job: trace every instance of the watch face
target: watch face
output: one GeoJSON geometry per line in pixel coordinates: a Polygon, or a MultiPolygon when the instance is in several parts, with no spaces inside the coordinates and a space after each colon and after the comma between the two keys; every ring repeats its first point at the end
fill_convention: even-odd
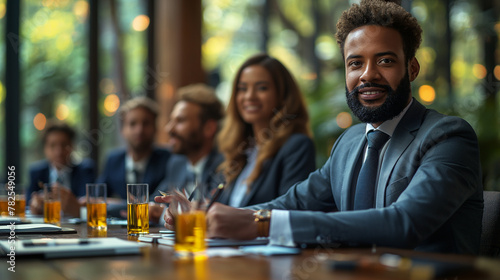
{"type": "Polygon", "coordinates": [[[265,221],[270,219],[271,215],[271,210],[263,209],[256,211],[256,215],[260,222],[261,221],[265,221]]]}

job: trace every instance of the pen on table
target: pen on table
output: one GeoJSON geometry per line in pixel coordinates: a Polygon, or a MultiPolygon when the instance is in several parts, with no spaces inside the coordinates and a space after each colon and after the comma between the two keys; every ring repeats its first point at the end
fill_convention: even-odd
{"type": "Polygon", "coordinates": [[[212,197],[206,209],[207,212],[216,200],[218,199],[222,192],[224,188],[224,186],[223,184],[219,184],[215,193],[212,197]]]}
{"type": "Polygon", "coordinates": [[[198,182],[195,182],[195,187],[191,193],[188,199],[189,201],[193,201],[192,200],[194,197],[194,195],[198,188],[198,182]]]}
{"type": "MultiPolygon", "coordinates": [[[[163,196],[169,196],[173,194],[171,194],[163,191],[159,191],[159,193],[163,196]]],[[[192,200],[194,196],[194,192],[196,191],[196,187],[191,194],[188,199],[190,201],[192,200]]]]}

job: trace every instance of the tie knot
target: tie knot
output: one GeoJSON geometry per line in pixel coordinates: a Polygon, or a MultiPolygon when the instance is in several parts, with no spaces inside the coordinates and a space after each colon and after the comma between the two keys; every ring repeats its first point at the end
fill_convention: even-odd
{"type": "Polygon", "coordinates": [[[385,133],[379,130],[372,130],[367,133],[368,148],[372,148],[378,150],[383,147],[390,137],[385,133]]]}

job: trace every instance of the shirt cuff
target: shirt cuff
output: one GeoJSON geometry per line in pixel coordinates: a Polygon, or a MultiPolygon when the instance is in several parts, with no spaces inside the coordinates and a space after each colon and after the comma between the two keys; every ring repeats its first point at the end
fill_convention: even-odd
{"type": "Polygon", "coordinates": [[[270,225],[270,236],[269,245],[276,245],[281,246],[296,247],[295,243],[293,242],[293,238],[289,214],[289,211],[283,210],[272,210],[272,213],[270,225]]]}

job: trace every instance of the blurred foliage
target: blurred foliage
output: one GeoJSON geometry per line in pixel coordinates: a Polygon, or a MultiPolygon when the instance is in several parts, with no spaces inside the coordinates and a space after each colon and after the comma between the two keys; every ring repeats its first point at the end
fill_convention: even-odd
{"type": "MultiPolygon", "coordinates": [[[[2,135],[5,135],[5,110],[0,109],[0,159],[4,159],[6,155],[5,152],[5,145],[6,138],[2,135]]],[[[0,65],[0,108],[3,108],[4,101],[6,96],[5,87],[5,62],[0,65]]],[[[5,34],[5,24],[6,4],[6,0],[0,0],[0,34],[5,34]]],[[[5,36],[0,36],[0,61],[5,61],[5,50],[6,46],[5,41],[5,36]]],[[[7,170],[7,167],[5,165],[5,161],[2,160],[0,163],[0,170],[7,170]]],[[[5,177],[0,175],[0,179],[5,177]]]]}
{"type": "MultiPolygon", "coordinates": [[[[217,92],[227,101],[230,94],[230,84],[237,68],[248,56],[264,50],[259,46],[266,45],[266,51],[282,61],[296,77],[307,100],[317,151],[318,167],[326,161],[332,145],[348,124],[350,112],[345,101],[345,82],[343,61],[335,40],[336,22],[340,15],[350,4],[345,1],[314,0],[310,1],[292,0],[242,1],[204,0],[204,36],[203,53],[204,65],[208,71],[219,71],[222,79],[217,92]],[[269,40],[264,42],[265,27],[262,19],[267,2],[269,9],[268,28],[269,40]]],[[[413,96],[429,107],[447,114],[458,115],[469,121],[478,134],[482,149],[487,141],[495,144],[487,146],[481,154],[487,189],[500,188],[500,184],[497,178],[489,180],[490,175],[500,174],[498,162],[500,155],[498,127],[500,119],[496,94],[487,103],[484,90],[499,81],[491,74],[484,78],[484,52],[481,34],[486,29],[494,31],[499,38],[500,26],[498,14],[481,10],[477,2],[468,0],[452,0],[449,22],[451,38],[450,48],[443,40],[447,33],[446,1],[414,0],[411,4],[411,12],[418,20],[424,31],[422,44],[417,56],[421,66],[420,76],[412,84],[413,96]],[[488,129],[479,129],[479,123],[484,123],[488,129]],[[489,121],[480,121],[480,114],[487,115],[481,118],[489,121]]],[[[499,72],[500,49],[497,45],[496,64],[499,72]]],[[[359,121],[350,115],[353,124],[359,121]]]]}
{"type": "MultiPolygon", "coordinates": [[[[236,70],[244,60],[255,53],[265,51],[278,58],[291,70],[301,87],[308,104],[317,151],[318,166],[324,163],[335,140],[349,126],[358,122],[351,114],[345,102],[344,64],[334,37],[336,22],[342,12],[354,1],[303,0],[201,0],[203,7],[203,27],[202,63],[207,72],[220,77],[216,92],[227,103],[231,84],[236,70]]],[[[421,65],[421,73],[412,86],[414,97],[428,106],[444,113],[461,116],[471,123],[478,134],[487,188],[500,188],[498,176],[500,166],[498,93],[487,93],[492,89],[498,92],[500,71],[500,47],[489,56],[484,47],[486,35],[500,36],[499,14],[481,5],[489,1],[452,0],[449,21],[452,41],[449,48],[446,40],[446,1],[412,0],[411,10],[424,29],[423,43],[417,55],[421,65]],[[485,72],[485,59],[496,59],[498,76],[485,72]]],[[[22,161],[25,165],[43,157],[33,120],[35,115],[42,112],[48,119],[56,117],[58,110],[68,108],[61,116],[78,130],[81,142],[88,130],[87,66],[88,34],[87,26],[88,2],[83,0],[22,0],[21,5],[21,89],[23,93],[20,130],[21,136],[22,161]]],[[[146,0],[108,0],[98,1],[100,26],[99,67],[100,74],[99,95],[100,121],[111,119],[117,124],[114,114],[118,104],[128,98],[144,94],[147,48],[146,32],[136,26],[145,26],[146,0]]],[[[120,139],[117,126],[115,130],[105,132],[100,143],[102,159],[106,150],[119,144],[120,139]]],[[[0,28],[4,28],[5,0],[0,0],[0,28]]],[[[0,104],[4,104],[3,81],[0,81],[0,104]]],[[[4,59],[5,42],[0,40],[0,58],[4,59]]],[[[3,110],[0,114],[0,129],[4,129],[3,110]]],[[[81,148],[78,155],[87,156],[90,151],[81,148]]],[[[0,74],[4,77],[5,69],[0,66],[0,74]]],[[[4,143],[6,137],[0,137],[0,145],[4,143]]],[[[495,6],[497,12],[500,5],[497,0],[495,6]]],[[[5,154],[2,148],[0,158],[5,154]]]]}
{"type": "MultiPolygon", "coordinates": [[[[89,156],[90,152],[88,143],[89,127],[87,114],[89,110],[87,81],[88,61],[88,2],[81,0],[23,0],[21,4],[21,16],[20,35],[22,41],[20,54],[21,72],[21,88],[23,95],[21,102],[21,130],[22,170],[26,172],[20,182],[26,183],[28,164],[45,157],[39,139],[41,133],[35,127],[33,122],[36,114],[41,113],[48,119],[58,118],[67,122],[77,130],[74,155],[76,160],[89,156]]],[[[145,32],[134,30],[132,23],[137,16],[146,12],[145,2],[140,0],[112,0],[116,11],[116,22],[112,21],[110,1],[98,1],[99,6],[100,42],[99,50],[100,92],[99,104],[100,112],[100,120],[113,117],[118,104],[108,104],[107,108],[116,108],[111,112],[105,111],[105,100],[117,100],[112,98],[106,99],[107,95],[114,94],[122,97],[124,91],[133,96],[145,94],[143,86],[146,68],[147,44],[145,32]],[[123,86],[119,87],[122,80],[123,86]],[[121,73],[118,69],[124,69],[121,73]]],[[[104,157],[108,149],[117,146],[119,131],[117,121],[113,120],[116,125],[113,130],[100,131],[99,145],[104,157]]],[[[3,42],[0,46],[5,47],[3,42]]]]}

